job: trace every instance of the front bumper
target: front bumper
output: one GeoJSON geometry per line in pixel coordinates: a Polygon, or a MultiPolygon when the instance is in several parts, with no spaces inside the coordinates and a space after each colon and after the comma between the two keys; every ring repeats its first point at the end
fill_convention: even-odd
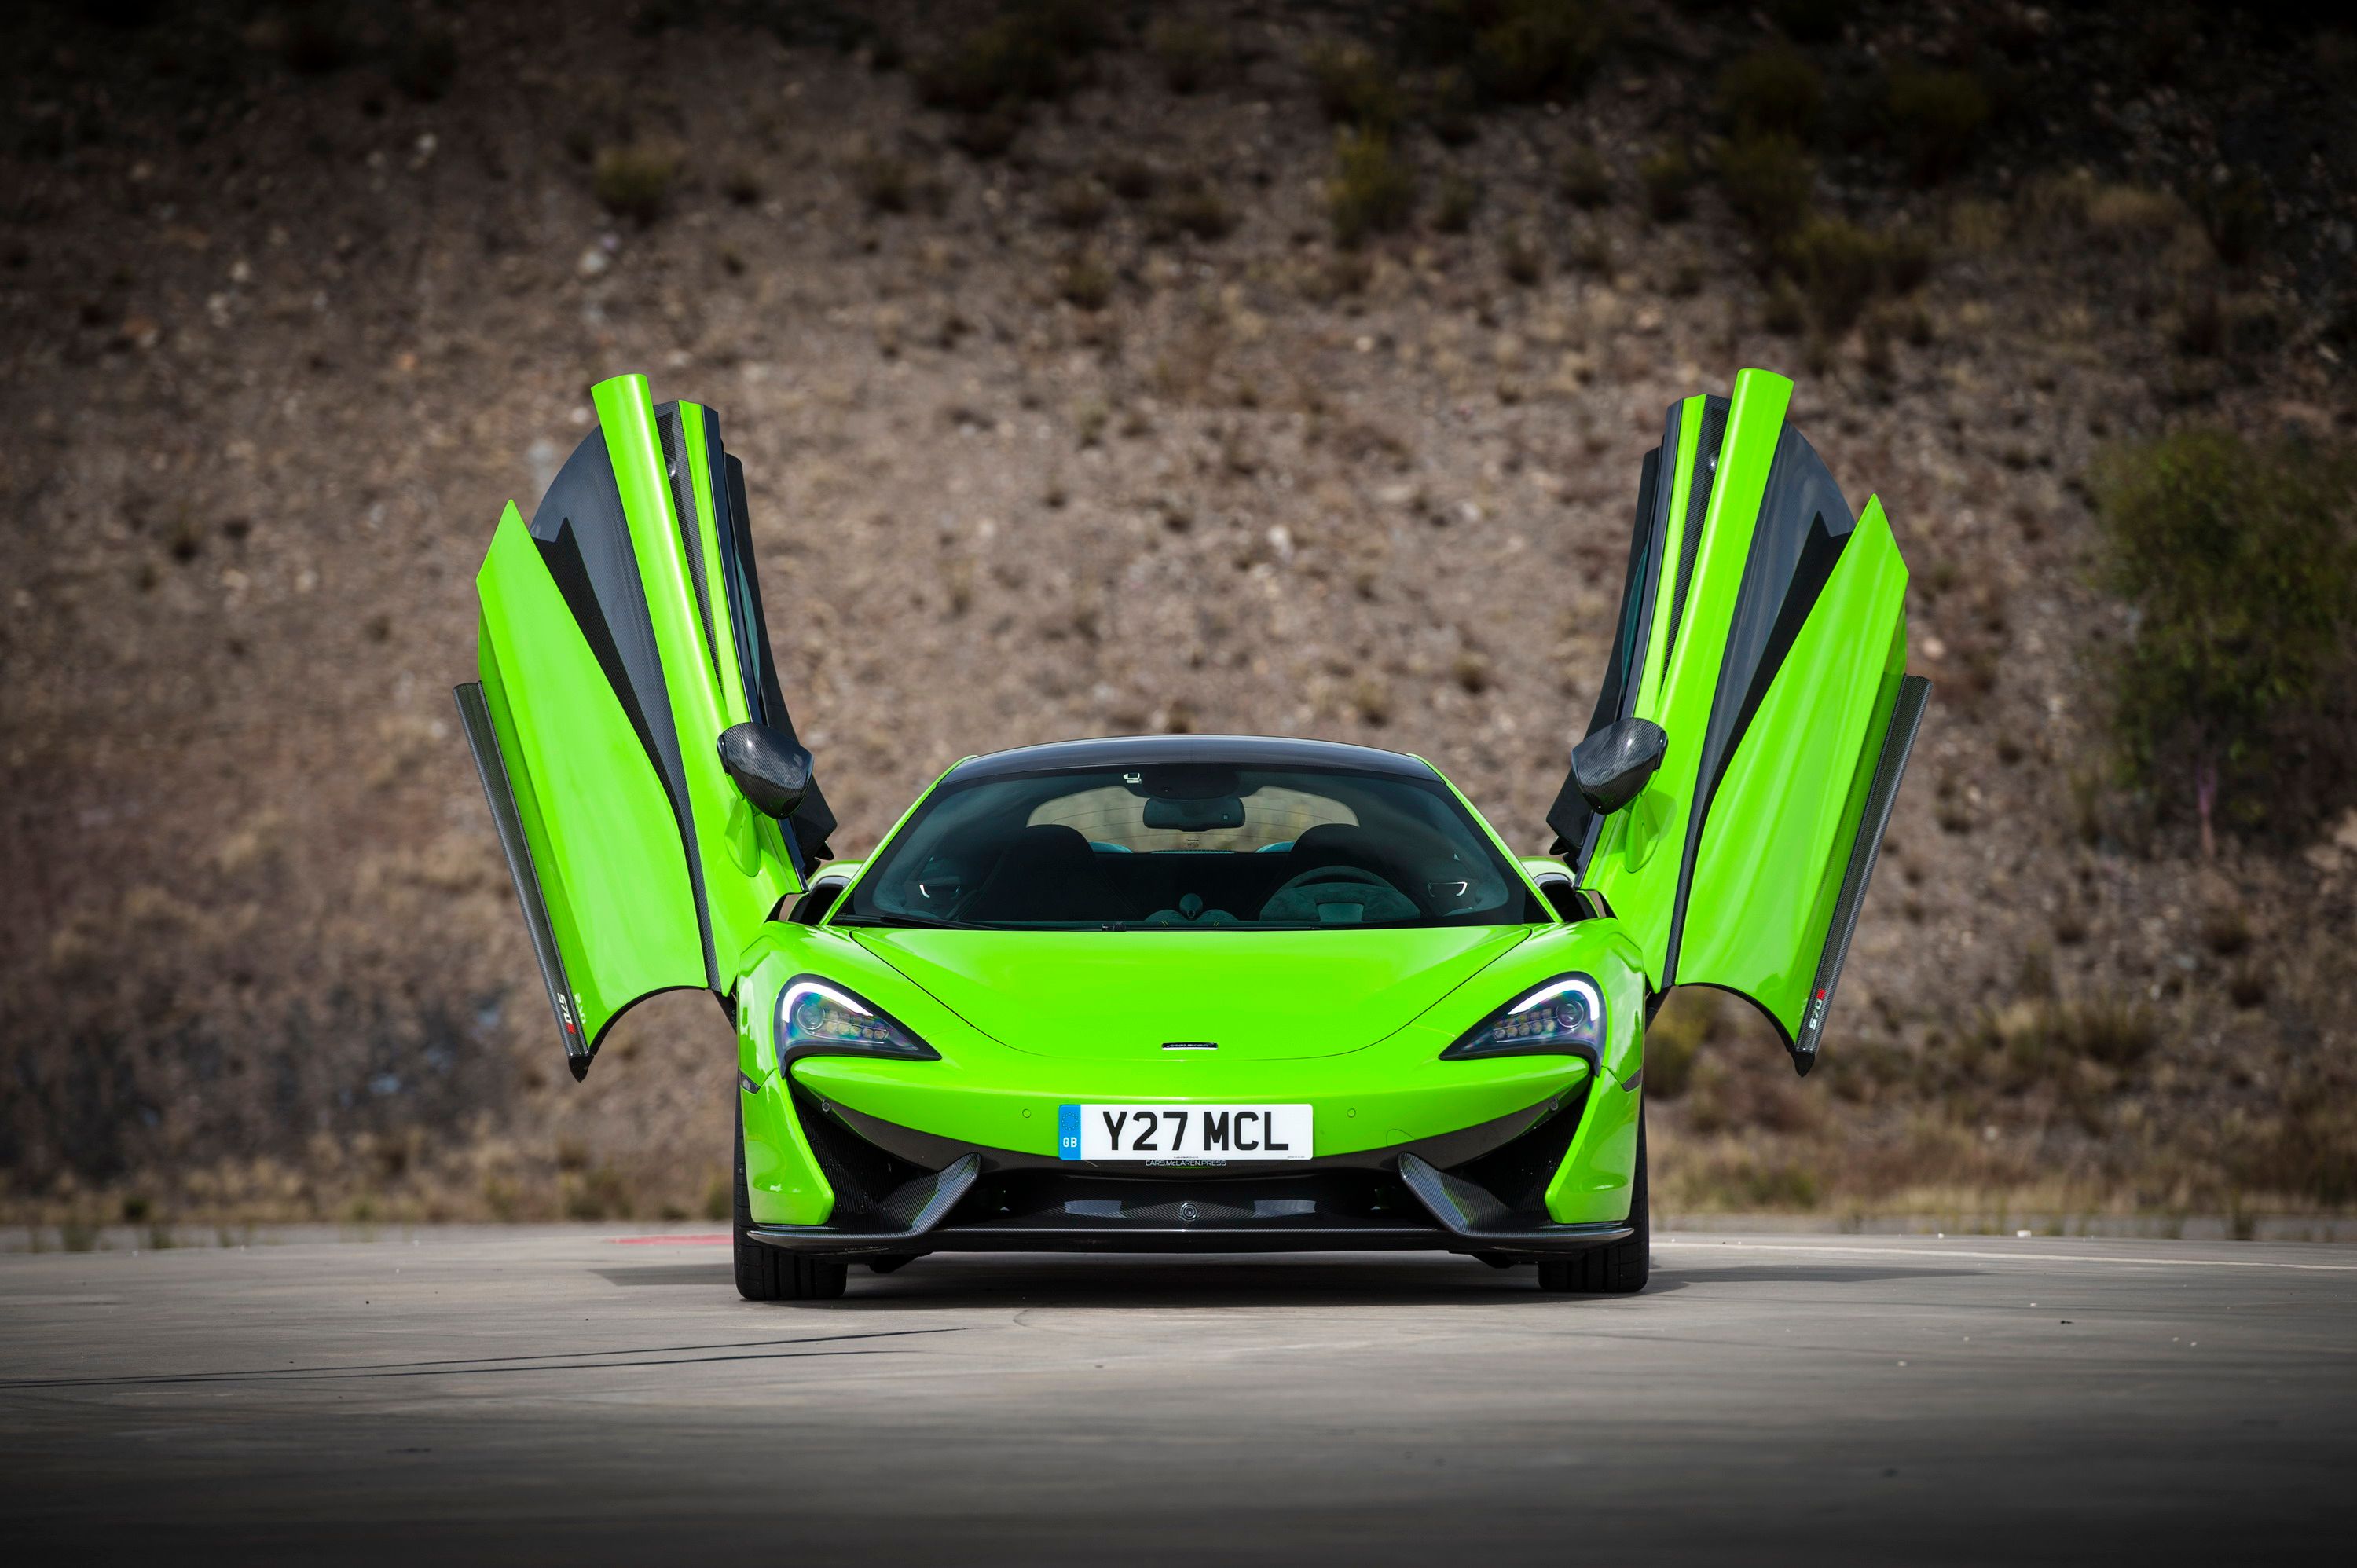
{"type": "Polygon", "coordinates": [[[853,1259],[953,1251],[1197,1252],[1432,1250],[1520,1260],[1561,1256],[1622,1240],[1633,1232],[1624,1218],[1557,1220],[1550,1199],[1598,1121],[1633,1111],[1634,1093],[1589,1079],[1568,1090],[1510,1117],[1399,1147],[1257,1166],[1153,1168],[1082,1165],[1009,1150],[969,1147],[845,1109],[797,1086],[789,1112],[835,1200],[823,1224],[756,1223],[750,1236],[766,1244],[816,1256],[853,1259]]]}

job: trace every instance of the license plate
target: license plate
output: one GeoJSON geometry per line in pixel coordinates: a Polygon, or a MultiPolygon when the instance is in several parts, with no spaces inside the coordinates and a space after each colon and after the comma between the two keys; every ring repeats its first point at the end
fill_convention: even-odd
{"type": "Polygon", "coordinates": [[[1060,1109],[1060,1158],[1066,1160],[1107,1161],[1290,1160],[1312,1158],[1312,1107],[1306,1104],[1232,1106],[1139,1106],[1063,1104],[1060,1109]]]}

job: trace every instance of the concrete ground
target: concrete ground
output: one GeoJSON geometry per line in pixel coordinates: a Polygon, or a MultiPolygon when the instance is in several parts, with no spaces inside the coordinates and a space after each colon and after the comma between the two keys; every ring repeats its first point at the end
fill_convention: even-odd
{"type": "Polygon", "coordinates": [[[363,1242],[0,1256],[0,1534],[9,1561],[326,1560],[429,1565],[482,1560],[941,1563],[1568,1563],[1609,1557],[1960,1562],[2344,1556],[2357,1520],[2357,1251],[2287,1244],[1747,1235],[1659,1239],[1652,1289],[1634,1299],[1545,1297],[1521,1271],[1437,1256],[1296,1259],[929,1258],[820,1305],[751,1305],[735,1298],[725,1249],[688,1236],[627,1243],[600,1231],[445,1230],[363,1242]]]}

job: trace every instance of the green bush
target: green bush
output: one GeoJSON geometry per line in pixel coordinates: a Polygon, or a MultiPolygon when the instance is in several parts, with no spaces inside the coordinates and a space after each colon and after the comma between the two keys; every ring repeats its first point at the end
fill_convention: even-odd
{"type": "Polygon", "coordinates": [[[1729,65],[1719,77],[1717,103],[1732,134],[1738,137],[1780,134],[1805,143],[1815,134],[1824,108],[1824,92],[1821,72],[1804,56],[1788,47],[1759,50],[1729,65]]]}
{"type": "Polygon", "coordinates": [[[1415,204],[1414,173],[1394,150],[1389,137],[1375,131],[1343,131],[1337,135],[1336,171],[1329,185],[1329,215],[1336,241],[1346,247],[1357,247],[1370,233],[1397,230],[1407,224],[1415,204]]]}
{"type": "Polygon", "coordinates": [[[1657,221],[1674,221],[1686,217],[1692,209],[1693,191],[1699,178],[1691,156],[1681,147],[1667,147],[1647,157],[1640,166],[1639,174],[1644,189],[1648,214],[1657,221]]]}
{"type": "Polygon", "coordinates": [[[1810,214],[1815,175],[1814,161],[1795,139],[1782,133],[1760,133],[1739,137],[1721,148],[1716,165],[1722,191],[1735,215],[1765,244],[1771,247],[1800,229],[1810,214]]]}
{"type": "Polygon", "coordinates": [[[2107,453],[2094,469],[2103,581],[2135,608],[2134,633],[2113,663],[2111,700],[2123,757],[2131,776],[2166,800],[2191,800],[2206,852],[2214,841],[2214,808],[2226,803],[2232,820],[2258,827],[2271,811],[2288,828],[2324,802],[2303,797],[2301,761],[2315,741],[2347,746],[2343,710],[2357,597],[2357,471],[2348,454],[2290,439],[2255,444],[2224,430],[2194,429],[2107,453]]]}
{"type": "Polygon", "coordinates": [[[1893,134],[1916,178],[1923,184],[1938,183],[1962,168],[1969,161],[1976,139],[1993,113],[1988,94],[1977,79],[1966,71],[1903,67],[1891,72],[1885,103],[1893,134]]]}
{"type": "Polygon", "coordinates": [[[613,213],[646,225],[659,218],[682,160],[678,148],[663,144],[638,142],[602,148],[597,153],[592,172],[592,191],[600,204],[613,213]]]}

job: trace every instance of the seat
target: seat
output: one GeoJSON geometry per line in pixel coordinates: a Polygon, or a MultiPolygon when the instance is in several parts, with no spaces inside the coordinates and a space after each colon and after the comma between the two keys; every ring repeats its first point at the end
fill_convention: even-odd
{"type": "Polygon", "coordinates": [[[1342,865],[1371,873],[1397,883],[1402,873],[1375,833],[1356,824],[1329,822],[1312,826],[1301,833],[1285,857],[1279,886],[1310,871],[1342,865]]]}
{"type": "Polygon", "coordinates": [[[1094,922],[1132,918],[1120,897],[1101,868],[1096,853],[1081,831],[1064,824],[1028,825],[1014,835],[987,878],[958,912],[962,919],[989,922],[1025,923],[1094,922]]]}

